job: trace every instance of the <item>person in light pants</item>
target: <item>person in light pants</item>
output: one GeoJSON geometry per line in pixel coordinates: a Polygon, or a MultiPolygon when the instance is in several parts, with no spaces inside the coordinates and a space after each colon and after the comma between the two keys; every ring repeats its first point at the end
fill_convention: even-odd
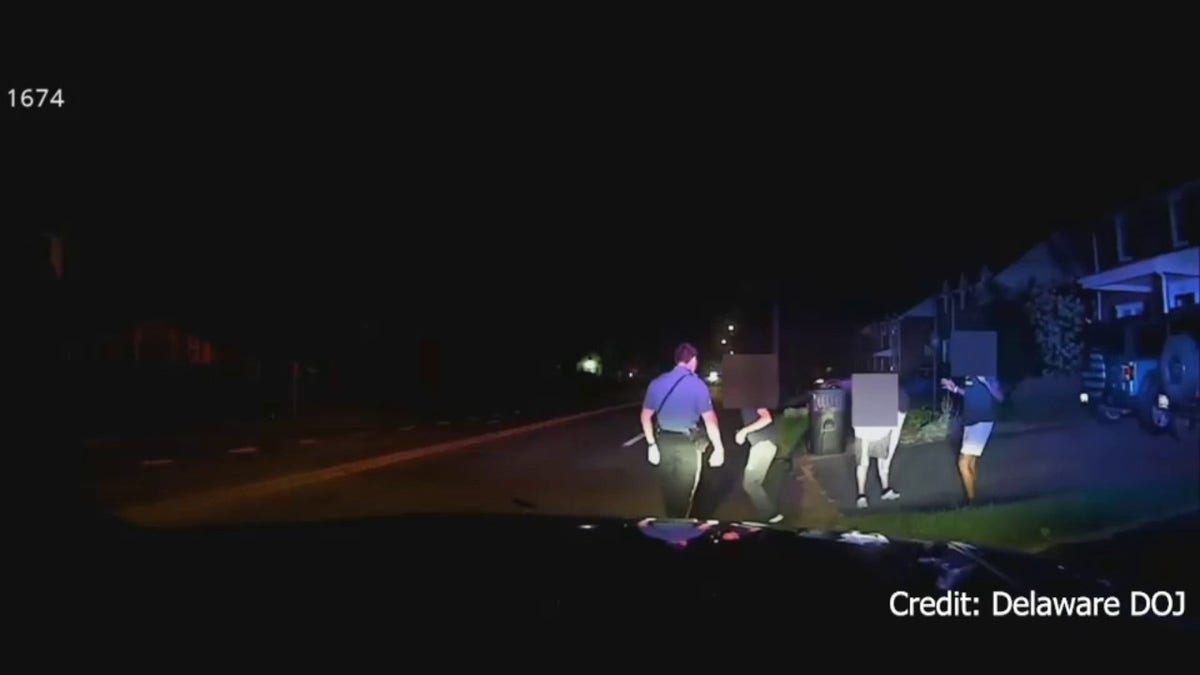
{"type": "MultiPolygon", "coordinates": [[[[896,453],[901,433],[907,414],[909,403],[907,392],[901,387],[898,393],[899,402],[896,426],[854,426],[855,440],[857,497],[856,502],[857,508],[865,508],[870,505],[866,494],[866,484],[872,455],[870,451],[873,444],[887,440],[886,454],[875,455],[881,486],[881,499],[886,500],[900,499],[900,493],[890,485],[890,467],[896,453]]],[[[852,380],[843,380],[837,383],[843,389],[850,392],[852,380]]]]}
{"type": "Polygon", "coordinates": [[[881,487],[881,499],[886,500],[900,499],[900,493],[890,486],[890,467],[896,453],[901,432],[907,413],[901,410],[897,415],[897,422],[895,426],[855,426],[857,464],[856,469],[856,478],[858,493],[856,504],[858,508],[865,508],[869,505],[866,493],[866,482],[869,472],[871,456],[870,445],[887,439],[887,455],[877,456],[877,466],[881,487]]]}
{"type": "Polygon", "coordinates": [[[779,440],[778,431],[770,410],[766,408],[744,408],[741,412],[744,426],[735,433],[735,440],[738,445],[743,445],[748,441],[752,444],[749,450],[748,459],[743,476],[743,488],[754,503],[760,521],[768,523],[780,523],[784,518],[782,511],[780,495],[784,477],[791,471],[790,458],[779,455],[779,440]]]}

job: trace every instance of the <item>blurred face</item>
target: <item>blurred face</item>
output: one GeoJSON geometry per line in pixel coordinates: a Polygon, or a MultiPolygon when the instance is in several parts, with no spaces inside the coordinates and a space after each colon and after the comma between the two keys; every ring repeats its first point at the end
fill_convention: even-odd
{"type": "Polygon", "coordinates": [[[696,355],[684,364],[690,371],[694,373],[696,371],[698,363],[698,358],[696,355]]]}

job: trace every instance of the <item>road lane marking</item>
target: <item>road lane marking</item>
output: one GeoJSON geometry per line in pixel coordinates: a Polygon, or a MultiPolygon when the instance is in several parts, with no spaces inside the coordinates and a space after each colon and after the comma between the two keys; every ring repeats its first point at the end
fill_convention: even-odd
{"type": "Polygon", "coordinates": [[[415,427],[415,425],[409,425],[407,426],[399,427],[398,431],[404,432],[413,430],[415,427]]]}
{"type": "Polygon", "coordinates": [[[246,446],[228,450],[228,454],[250,454],[258,452],[258,447],[254,446],[246,446]]]}
{"type": "Polygon", "coordinates": [[[133,505],[119,509],[119,515],[135,522],[155,522],[164,518],[169,521],[175,518],[202,515],[208,510],[236,504],[326,481],[415,460],[441,455],[496,440],[500,440],[621,410],[635,407],[640,401],[599,409],[450,441],[420,448],[399,451],[314,470],[286,475],[271,479],[174,497],[153,503],[133,505]]]}
{"type": "Polygon", "coordinates": [[[301,439],[299,442],[300,445],[312,445],[317,444],[318,441],[315,439],[301,439]]]}
{"type": "Polygon", "coordinates": [[[144,460],[140,463],[142,467],[148,467],[163,466],[172,464],[174,460],[168,459],[156,459],[154,460],[144,460]]]}
{"type": "Polygon", "coordinates": [[[640,433],[635,436],[629,439],[622,444],[622,447],[629,447],[635,444],[640,441],[644,438],[644,433],[640,433]]]}
{"type": "Polygon", "coordinates": [[[440,421],[436,422],[437,426],[447,426],[451,423],[448,421],[440,421]]]}

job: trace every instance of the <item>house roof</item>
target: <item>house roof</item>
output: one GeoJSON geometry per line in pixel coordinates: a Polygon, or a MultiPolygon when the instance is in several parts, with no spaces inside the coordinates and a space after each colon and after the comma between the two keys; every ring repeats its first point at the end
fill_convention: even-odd
{"type": "Polygon", "coordinates": [[[1033,246],[993,277],[995,281],[1011,288],[1023,287],[1032,280],[1051,285],[1073,281],[1086,273],[1086,266],[1073,249],[1073,243],[1070,237],[1061,232],[1053,234],[1045,240],[1033,246]]]}
{"type": "Polygon", "coordinates": [[[932,295],[918,303],[901,314],[899,318],[905,318],[922,317],[931,318],[936,316],[937,309],[935,302],[935,297],[932,295]]]}
{"type": "Polygon", "coordinates": [[[1155,288],[1154,277],[1159,274],[1174,278],[1200,278],[1200,245],[1142,260],[1081,278],[1078,283],[1087,290],[1110,291],[1153,292],[1155,288]]]}

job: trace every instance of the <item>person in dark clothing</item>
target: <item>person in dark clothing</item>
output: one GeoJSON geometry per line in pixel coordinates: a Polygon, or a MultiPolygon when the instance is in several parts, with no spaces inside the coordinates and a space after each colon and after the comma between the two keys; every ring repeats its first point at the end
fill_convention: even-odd
{"type": "Polygon", "coordinates": [[[738,445],[751,443],[743,479],[743,487],[753,502],[762,522],[777,523],[783,520],[780,495],[783,485],[783,480],[790,472],[790,458],[780,456],[778,427],[770,410],[766,408],[742,408],[741,412],[743,425],[735,434],[735,440],[738,445]]]}
{"type": "Polygon", "coordinates": [[[995,403],[1005,400],[1000,385],[994,378],[982,376],[966,377],[962,386],[950,379],[941,379],[942,388],[962,397],[962,413],[963,437],[958,464],[961,477],[968,502],[974,502],[977,494],[977,459],[982,455],[995,423],[995,403]]]}

